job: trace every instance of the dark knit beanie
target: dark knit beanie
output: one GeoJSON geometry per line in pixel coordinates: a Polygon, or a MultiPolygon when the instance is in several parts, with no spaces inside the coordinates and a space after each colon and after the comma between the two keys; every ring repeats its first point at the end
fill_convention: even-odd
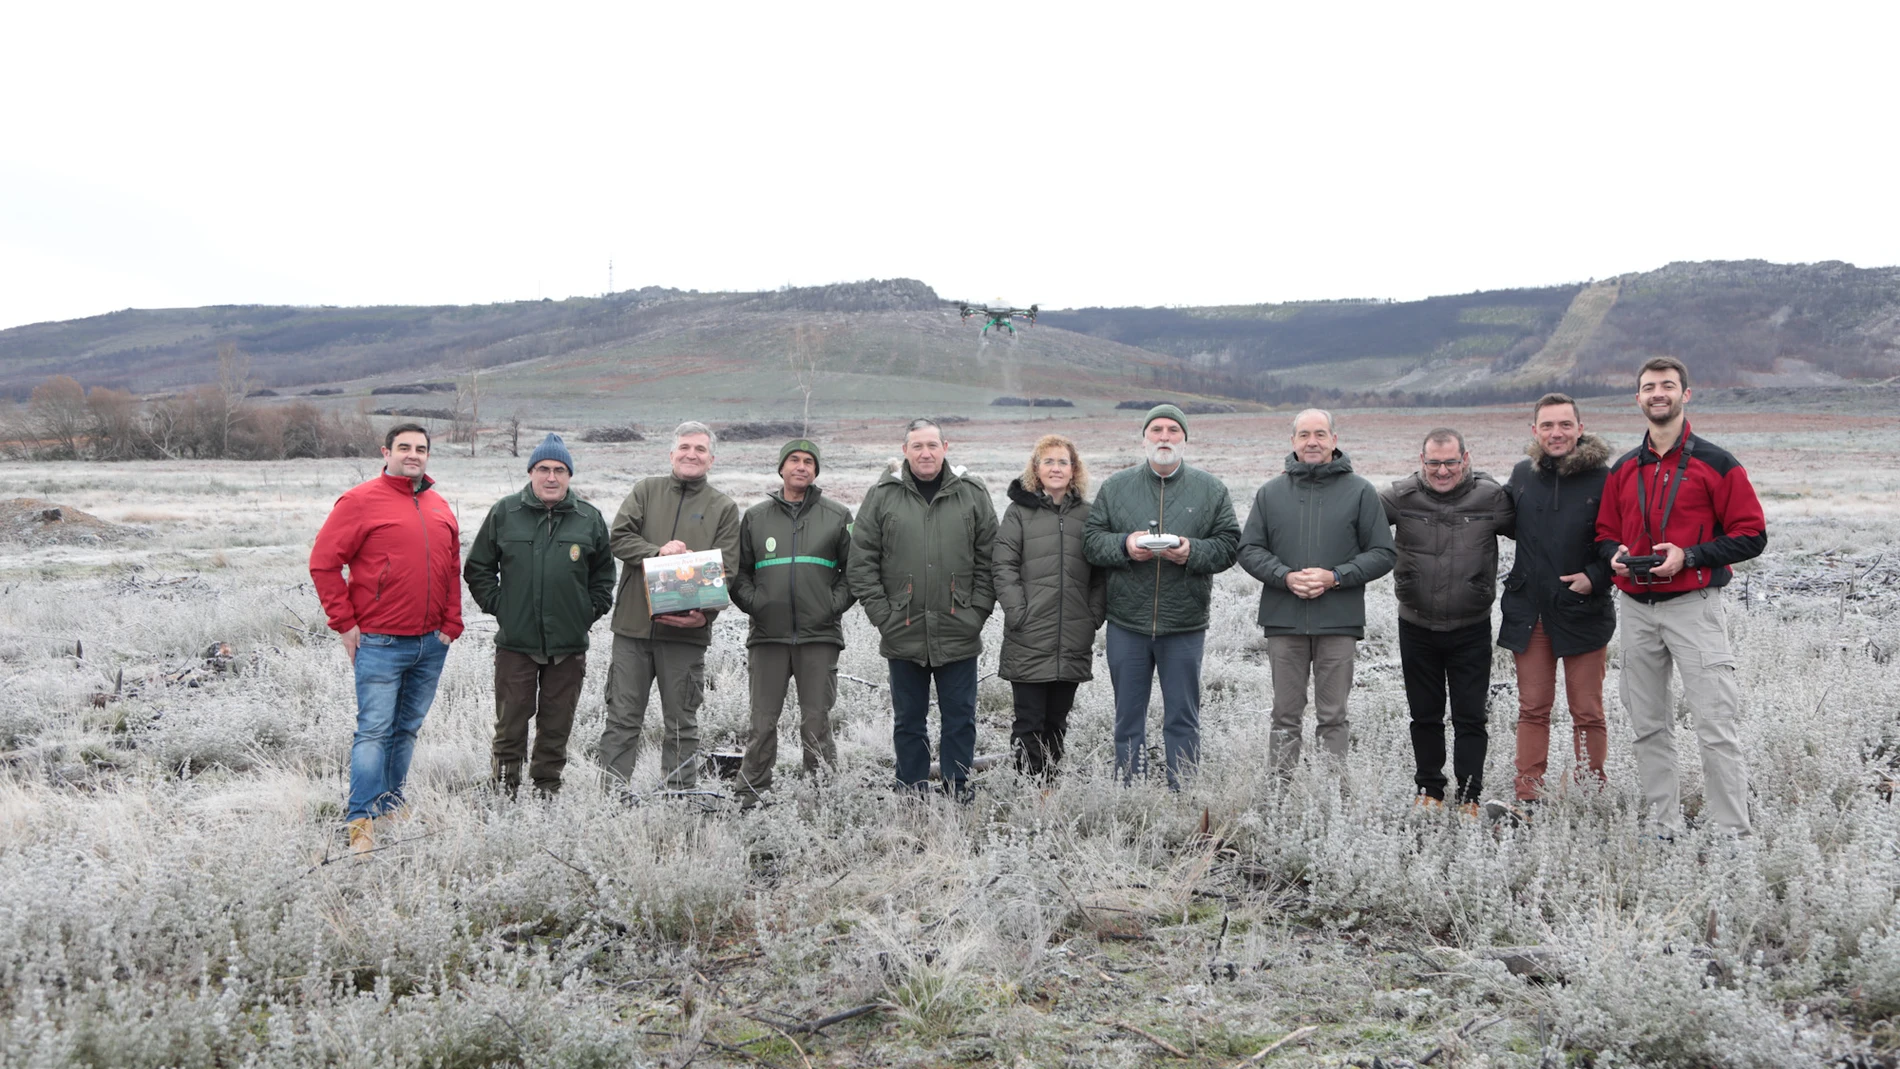
{"type": "Polygon", "coordinates": [[[792,452],[799,451],[806,452],[812,456],[814,464],[814,476],[821,471],[822,460],[818,447],[808,439],[795,439],[786,443],[779,452],[777,470],[782,470],[785,461],[792,452]]]}
{"type": "Polygon", "coordinates": [[[531,455],[527,467],[531,472],[535,465],[544,460],[556,461],[564,465],[571,476],[574,472],[573,460],[561,437],[550,432],[531,455]]]}
{"type": "Polygon", "coordinates": [[[1144,420],[1142,431],[1144,435],[1147,428],[1156,418],[1168,418],[1174,420],[1182,429],[1184,441],[1187,437],[1188,427],[1185,415],[1180,408],[1172,404],[1164,403],[1156,406],[1149,410],[1144,420]]]}

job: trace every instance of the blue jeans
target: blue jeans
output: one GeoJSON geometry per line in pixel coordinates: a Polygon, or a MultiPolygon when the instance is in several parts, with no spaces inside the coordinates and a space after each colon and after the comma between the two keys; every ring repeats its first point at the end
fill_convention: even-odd
{"type": "Polygon", "coordinates": [[[894,717],[893,738],[898,786],[917,790],[928,787],[930,756],[928,724],[930,685],[935,678],[940,714],[939,759],[943,784],[961,794],[966,788],[969,767],[973,763],[976,732],[977,657],[933,667],[895,658],[888,661],[894,717]]]}
{"type": "Polygon", "coordinates": [[[1154,677],[1159,675],[1163,703],[1162,730],[1168,787],[1179,791],[1181,773],[1198,764],[1200,680],[1205,631],[1196,631],[1153,637],[1129,630],[1111,622],[1107,625],[1106,658],[1114,693],[1116,710],[1114,736],[1117,771],[1125,782],[1145,772],[1145,746],[1148,709],[1154,677]]]}
{"type": "Polygon", "coordinates": [[[347,819],[380,816],[399,807],[418,732],[432,702],[449,647],[435,631],[415,637],[362,633],[353,666],[358,710],[357,727],[351,751],[347,819]]]}

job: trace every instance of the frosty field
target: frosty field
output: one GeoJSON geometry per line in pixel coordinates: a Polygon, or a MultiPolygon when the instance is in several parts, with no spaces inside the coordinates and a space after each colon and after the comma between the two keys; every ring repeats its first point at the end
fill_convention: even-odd
{"type": "MultiPolygon", "coordinates": [[[[511,803],[487,790],[493,622],[469,606],[416,754],[409,811],[368,858],[346,857],[339,829],[353,702],[346,656],[327,629],[305,569],[310,542],[336,494],[377,472],[380,462],[0,464],[0,499],[29,498],[101,521],[0,523],[0,1065],[824,1066],[1893,1065],[1900,1050],[1900,812],[1890,800],[1900,745],[1900,419],[1695,411],[1694,429],[1742,458],[1769,509],[1768,553],[1740,569],[1726,604],[1747,702],[1744,729],[1757,836],[1738,845],[1701,830],[1667,843],[1644,836],[1612,644],[1609,787],[1565,790],[1533,826],[1511,829],[1415,809],[1390,579],[1372,586],[1352,705],[1354,744],[1343,778],[1304,769],[1284,788],[1265,775],[1269,687],[1252,579],[1237,569],[1218,577],[1203,680],[1203,769],[1182,793],[1114,782],[1106,670],[1081,689],[1064,777],[1047,793],[1002,766],[980,774],[973,806],[893,797],[886,672],[863,614],[849,615],[836,720],[841,769],[827,784],[800,782],[794,717],[784,719],[777,803],[748,814],[714,798],[614,802],[594,782],[586,754],[600,732],[608,631],[598,624],[564,793],[511,803]]],[[[1424,430],[1444,422],[1465,430],[1478,466],[1503,480],[1523,447],[1524,413],[1513,410],[1342,413],[1341,444],[1378,484],[1409,472],[1424,430]]],[[[1136,416],[950,425],[951,460],[984,476],[998,501],[1040,431],[1075,436],[1097,480],[1135,460],[1136,416]]],[[[1287,414],[1194,417],[1189,459],[1226,479],[1240,511],[1285,454],[1287,414]]],[[[491,502],[523,485],[525,460],[442,447],[430,468],[470,538],[491,502]]],[[[745,731],[744,620],[735,610],[717,623],[701,735],[724,747],[745,731]]],[[[892,421],[825,427],[822,484],[852,507],[897,445],[892,421]]],[[[665,471],[665,442],[574,448],[577,490],[610,515],[635,479],[665,471]]],[[[720,445],[712,480],[746,507],[770,487],[777,442],[720,445]]],[[[1487,790],[1508,793],[1516,702],[1509,654],[1495,659],[1487,790]]],[[[978,754],[1007,750],[1009,687],[992,677],[980,689],[978,754]]],[[[1636,417],[1584,412],[1620,452],[1637,441],[1636,417]]],[[[1695,740],[1685,721],[1677,733],[1689,809],[1701,798],[1695,740]]],[[[1561,700],[1553,733],[1553,776],[1568,763],[1561,700]]],[[[638,771],[644,789],[660,779],[651,746],[638,771]]],[[[982,665],[995,669],[998,617],[982,665]]]]}

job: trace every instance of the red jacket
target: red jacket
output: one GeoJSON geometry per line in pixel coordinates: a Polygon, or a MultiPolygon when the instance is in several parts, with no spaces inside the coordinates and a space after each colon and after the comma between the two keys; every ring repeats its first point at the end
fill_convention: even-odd
{"type": "Polygon", "coordinates": [[[462,634],[459,525],[452,510],[425,476],[419,491],[408,478],[383,474],[346,492],[338,500],[318,534],[310,559],[310,573],[332,629],[342,634],[356,626],[366,633],[412,636],[439,631],[452,640],[462,634]]]}
{"type": "Polygon", "coordinates": [[[1615,576],[1615,585],[1644,601],[1727,584],[1733,573],[1730,565],[1758,556],[1766,545],[1765,514],[1745,470],[1732,454],[1693,434],[1686,418],[1677,445],[1659,458],[1647,439],[1614,463],[1604,487],[1596,523],[1597,549],[1606,561],[1614,557],[1619,543],[1635,555],[1651,554],[1652,542],[1668,542],[1683,547],[1688,557],[1683,570],[1665,582],[1641,583],[1632,577],[1615,576]],[[1670,506],[1671,484],[1680,466],[1683,475],[1670,506]],[[1648,514],[1639,502],[1639,474],[1648,514]]]}

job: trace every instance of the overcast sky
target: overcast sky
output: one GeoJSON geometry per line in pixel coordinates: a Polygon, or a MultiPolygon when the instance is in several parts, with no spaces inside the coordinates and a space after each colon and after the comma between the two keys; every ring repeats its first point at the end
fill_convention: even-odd
{"type": "Polygon", "coordinates": [[[915,276],[946,296],[1071,306],[1244,303],[1330,297],[1400,297],[1574,281],[1702,258],[1900,264],[1894,58],[1900,4],[1565,4],[1012,4],[407,5],[6,5],[0,23],[0,327],[140,307],[241,303],[348,304],[474,303],[598,293],[643,285],[752,290],[876,277],[915,276]]]}

